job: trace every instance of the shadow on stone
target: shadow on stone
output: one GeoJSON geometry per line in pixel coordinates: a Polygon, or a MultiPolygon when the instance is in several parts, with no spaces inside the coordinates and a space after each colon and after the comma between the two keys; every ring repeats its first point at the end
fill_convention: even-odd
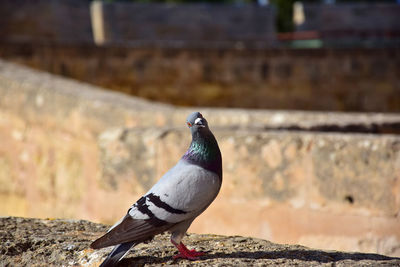
{"type": "MultiPolygon", "coordinates": [[[[191,263],[202,263],[206,264],[207,260],[212,260],[213,264],[219,259],[224,260],[228,266],[231,262],[230,260],[226,261],[226,259],[249,259],[248,263],[255,262],[260,259],[271,260],[283,259],[289,262],[297,263],[301,262],[304,263],[309,262],[328,263],[332,263],[341,261],[350,260],[354,262],[359,261],[369,261],[369,264],[374,264],[374,261],[389,261],[394,260],[397,262],[400,258],[391,257],[370,253],[357,253],[335,252],[336,251],[329,252],[314,250],[290,249],[282,249],[284,250],[272,251],[241,251],[229,253],[224,253],[220,252],[207,254],[199,259],[200,260],[191,263]]],[[[181,259],[173,261],[171,256],[159,257],[149,256],[132,257],[124,259],[120,262],[120,266],[140,266],[146,264],[161,264],[182,263],[186,261],[181,259]]]]}
{"type": "Polygon", "coordinates": [[[314,261],[326,263],[327,262],[332,262],[344,260],[375,260],[379,261],[384,260],[395,260],[400,259],[381,255],[369,253],[356,253],[334,252],[328,252],[313,250],[304,250],[296,249],[294,250],[266,251],[244,252],[235,252],[226,254],[222,253],[211,254],[203,257],[203,259],[226,258],[234,258],[263,259],[288,259],[306,261],[314,261]]]}

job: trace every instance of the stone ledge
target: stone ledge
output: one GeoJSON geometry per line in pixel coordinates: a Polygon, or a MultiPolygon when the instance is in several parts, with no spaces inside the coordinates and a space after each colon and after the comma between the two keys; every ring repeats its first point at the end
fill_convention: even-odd
{"type": "MultiPolygon", "coordinates": [[[[172,256],[177,252],[170,243],[168,233],[156,237],[152,242],[138,245],[126,258],[122,260],[120,266],[235,266],[263,266],[267,265],[292,266],[386,266],[400,265],[400,258],[389,257],[377,254],[351,253],[317,250],[297,245],[280,245],[265,240],[246,237],[189,234],[185,239],[186,243],[189,247],[195,247],[208,253],[198,261],[172,260],[172,256]]],[[[106,231],[107,226],[82,220],[67,220],[35,219],[12,217],[1,217],[0,222],[0,266],[41,266],[50,264],[56,266],[97,266],[111,249],[107,248],[95,251],[89,248],[89,243],[106,231]]]]}
{"type": "Polygon", "coordinates": [[[238,129],[257,130],[286,130],[334,132],[385,133],[400,134],[400,115],[393,113],[357,113],[263,110],[216,108],[181,108],[128,96],[121,93],[110,92],[102,88],[29,68],[0,60],[0,110],[20,115],[27,121],[38,122],[50,120],[59,127],[64,127],[77,117],[88,119],[89,127],[95,134],[110,127],[133,127],[170,126],[183,127],[186,115],[195,110],[202,111],[214,128],[219,127],[228,127],[234,130],[238,129]]]}
{"type": "Polygon", "coordinates": [[[85,126],[95,135],[106,128],[120,125],[139,126],[165,126],[165,113],[171,112],[172,106],[166,104],[156,103],[137,98],[129,97],[120,93],[111,92],[99,87],[51,74],[10,63],[0,59],[0,110],[23,117],[26,122],[44,124],[52,124],[59,128],[68,128],[67,124],[73,124],[72,120],[78,121],[85,117],[85,126]]]}

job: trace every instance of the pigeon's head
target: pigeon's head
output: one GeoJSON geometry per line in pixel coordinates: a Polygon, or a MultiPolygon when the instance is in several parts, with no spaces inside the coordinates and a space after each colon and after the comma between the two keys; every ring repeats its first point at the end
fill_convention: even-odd
{"type": "Polygon", "coordinates": [[[208,124],[206,120],[202,115],[200,112],[192,112],[187,118],[186,122],[192,132],[195,131],[201,130],[202,129],[208,129],[208,124]]]}

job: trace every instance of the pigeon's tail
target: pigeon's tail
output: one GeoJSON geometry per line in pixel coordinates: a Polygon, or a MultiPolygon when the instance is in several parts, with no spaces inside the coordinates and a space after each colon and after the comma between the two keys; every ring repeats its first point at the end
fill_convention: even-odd
{"type": "Polygon", "coordinates": [[[138,244],[139,243],[131,242],[126,242],[128,243],[123,243],[116,246],[114,248],[111,252],[99,267],[109,267],[116,266],[119,261],[128,253],[130,249],[138,244]]]}

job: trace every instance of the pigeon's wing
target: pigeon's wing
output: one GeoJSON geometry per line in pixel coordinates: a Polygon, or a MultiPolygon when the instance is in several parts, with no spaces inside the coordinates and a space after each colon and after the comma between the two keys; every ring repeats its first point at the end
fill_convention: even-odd
{"type": "Polygon", "coordinates": [[[167,229],[174,225],[169,223],[159,221],[157,225],[154,225],[152,220],[140,220],[132,218],[128,213],[121,221],[114,226],[104,235],[96,240],[91,244],[91,248],[97,249],[100,248],[116,245],[123,243],[130,242],[140,243],[153,238],[156,235],[163,232],[167,229]]]}

